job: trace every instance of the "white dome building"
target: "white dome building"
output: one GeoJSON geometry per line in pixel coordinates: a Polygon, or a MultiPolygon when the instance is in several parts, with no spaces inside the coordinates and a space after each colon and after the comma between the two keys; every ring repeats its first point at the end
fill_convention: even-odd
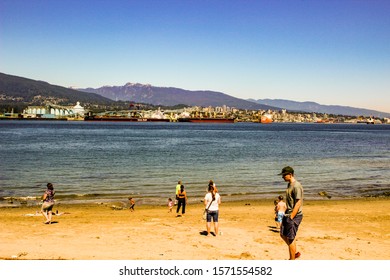
{"type": "Polygon", "coordinates": [[[85,112],[84,106],[83,108],[80,104],[80,102],[76,102],[78,103],[73,107],[73,112],[75,115],[84,116],[85,112]]]}

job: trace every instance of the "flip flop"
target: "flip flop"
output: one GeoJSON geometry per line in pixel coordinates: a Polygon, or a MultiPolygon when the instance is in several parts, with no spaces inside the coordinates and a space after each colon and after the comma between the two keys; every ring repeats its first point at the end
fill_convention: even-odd
{"type": "Polygon", "coordinates": [[[296,259],[300,257],[301,255],[300,251],[299,253],[298,251],[295,255],[295,257],[296,259]]]}

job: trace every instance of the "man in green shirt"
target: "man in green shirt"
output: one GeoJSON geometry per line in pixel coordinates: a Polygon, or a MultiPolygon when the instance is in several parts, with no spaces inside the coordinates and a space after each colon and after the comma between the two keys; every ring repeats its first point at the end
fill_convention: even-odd
{"type": "Polygon", "coordinates": [[[175,202],[175,206],[178,202],[178,194],[180,190],[182,183],[182,181],[178,181],[178,184],[176,186],[176,193],[175,202]]]}
{"type": "Polygon", "coordinates": [[[287,209],[284,217],[283,218],[280,233],[283,240],[285,241],[289,248],[290,260],[294,260],[301,255],[296,249],[296,241],[295,239],[298,229],[303,217],[302,209],[303,203],[303,188],[301,184],[295,179],[294,174],[294,170],[291,166],[287,166],[282,169],[282,172],[277,175],[282,175],[283,179],[288,183],[286,191],[286,199],[287,209]]]}

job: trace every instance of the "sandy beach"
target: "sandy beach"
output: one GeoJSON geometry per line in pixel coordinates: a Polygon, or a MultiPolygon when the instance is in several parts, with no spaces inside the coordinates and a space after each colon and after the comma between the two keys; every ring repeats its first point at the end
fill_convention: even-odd
{"type": "MultiPolygon", "coordinates": [[[[185,217],[176,217],[175,209],[169,214],[166,206],[158,206],[136,205],[135,211],[131,213],[128,209],[114,210],[111,204],[65,205],[55,206],[54,211],[58,210],[61,215],[54,216],[52,225],[44,225],[44,217],[34,215],[38,207],[0,208],[1,223],[0,234],[1,245],[0,259],[18,259],[37,260],[57,259],[80,260],[284,260],[288,259],[287,248],[275,228],[273,208],[273,202],[269,200],[260,201],[222,202],[220,209],[220,236],[204,236],[205,223],[202,219],[202,204],[188,204],[185,217]]],[[[316,200],[304,202],[304,218],[298,233],[297,240],[298,250],[302,253],[300,260],[390,260],[390,215],[387,209],[390,201],[384,198],[371,198],[355,200],[316,200]]]]}

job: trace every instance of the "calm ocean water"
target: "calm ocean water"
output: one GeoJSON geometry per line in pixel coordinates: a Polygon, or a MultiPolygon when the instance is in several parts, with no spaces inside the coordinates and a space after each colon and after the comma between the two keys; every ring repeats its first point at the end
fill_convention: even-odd
{"type": "Polygon", "coordinates": [[[168,197],[173,198],[176,182],[182,179],[192,203],[198,202],[203,198],[208,181],[213,178],[225,200],[264,198],[271,198],[284,193],[286,184],[278,174],[284,165],[292,165],[296,171],[296,178],[304,185],[306,199],[324,199],[317,194],[325,190],[332,198],[346,198],[382,195],[390,190],[390,125],[342,124],[285,124],[275,123],[266,125],[250,123],[222,124],[160,123],[119,123],[44,121],[0,121],[0,205],[9,204],[9,198],[29,197],[28,204],[39,203],[34,197],[40,197],[49,181],[55,185],[57,203],[77,203],[87,200],[97,202],[126,201],[128,196],[134,196],[139,203],[150,204],[165,204],[168,197]]]}

